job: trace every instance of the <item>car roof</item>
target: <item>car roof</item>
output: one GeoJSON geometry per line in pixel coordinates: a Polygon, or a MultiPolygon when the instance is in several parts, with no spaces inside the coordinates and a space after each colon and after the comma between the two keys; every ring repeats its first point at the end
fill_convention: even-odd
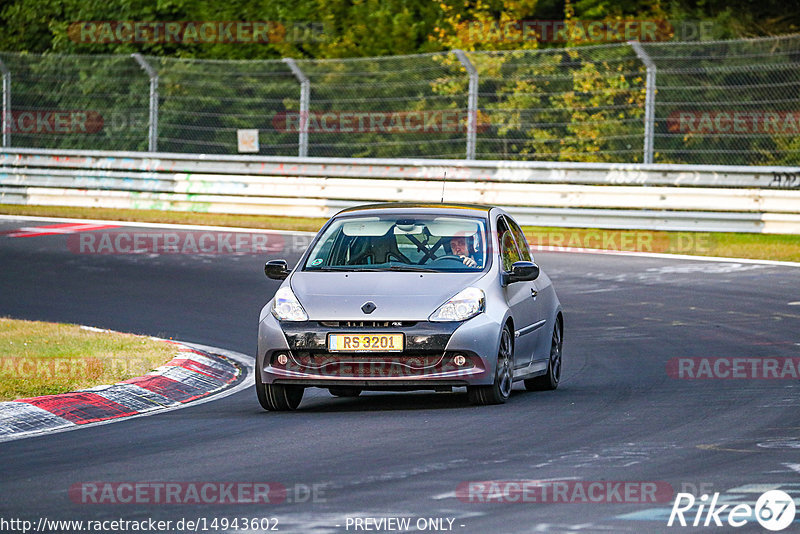
{"type": "Polygon", "coordinates": [[[387,202],[385,203],[378,203],[356,206],[342,210],[336,215],[350,214],[366,212],[395,211],[412,211],[416,213],[437,213],[473,215],[484,216],[495,207],[473,204],[429,203],[387,202]],[[468,212],[479,212],[477,213],[466,213],[468,212]]]}

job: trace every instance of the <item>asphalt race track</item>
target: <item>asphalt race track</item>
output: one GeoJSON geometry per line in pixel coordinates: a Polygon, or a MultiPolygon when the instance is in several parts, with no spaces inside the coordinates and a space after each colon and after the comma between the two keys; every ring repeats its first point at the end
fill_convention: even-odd
{"type": "MultiPolygon", "coordinates": [[[[666,526],[674,495],[655,503],[611,496],[589,503],[570,492],[568,502],[473,502],[455,490],[469,481],[623,481],[668,484],[674,492],[720,494],[720,499],[753,504],[762,492],[776,487],[800,497],[800,382],[796,379],[679,379],[667,373],[672,358],[800,358],[800,267],[591,254],[541,253],[535,257],[554,282],[565,313],[564,374],[556,392],[528,393],[518,383],[507,405],[487,407],[469,407],[465,393],[368,393],[357,399],[334,398],[323,390],[309,390],[297,413],[262,412],[251,389],[219,400],[159,415],[0,444],[0,517],[27,519],[165,520],[231,518],[277,518],[279,532],[357,532],[353,518],[409,517],[415,533],[418,518],[443,519],[439,528],[466,533],[583,532],[765,532],[754,520],[739,529],[666,526]],[[289,490],[284,502],[264,504],[87,504],[70,499],[70,486],[88,482],[264,482],[281,484],[289,490]],[[314,487],[318,494],[310,498],[304,490],[314,487]]],[[[69,322],[190,341],[254,355],[258,312],[279,285],[263,277],[264,260],[281,257],[295,262],[299,254],[81,254],[69,249],[65,235],[43,235],[21,238],[0,235],[0,316],[69,322]]],[[[3,220],[0,232],[54,223],[3,220]]],[[[785,532],[800,532],[799,516],[785,532]]],[[[685,517],[694,520],[696,507],[685,517]]]]}

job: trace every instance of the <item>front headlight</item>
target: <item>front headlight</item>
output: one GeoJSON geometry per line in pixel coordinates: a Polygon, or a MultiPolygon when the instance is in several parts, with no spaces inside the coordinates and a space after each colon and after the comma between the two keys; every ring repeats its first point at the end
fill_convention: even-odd
{"type": "Polygon", "coordinates": [[[484,311],[485,307],[485,296],[484,291],[478,288],[468,287],[457,294],[442,305],[429,317],[429,321],[464,321],[484,311]]]}
{"type": "Polygon", "coordinates": [[[272,309],[273,316],[282,321],[308,321],[307,314],[292,291],[289,286],[284,286],[277,291],[274,298],[272,309]]]}

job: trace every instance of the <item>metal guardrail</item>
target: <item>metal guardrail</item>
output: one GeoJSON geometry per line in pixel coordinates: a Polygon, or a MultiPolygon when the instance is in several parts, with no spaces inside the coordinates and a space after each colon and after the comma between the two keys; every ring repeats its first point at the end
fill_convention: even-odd
{"type": "Polygon", "coordinates": [[[0,150],[0,165],[4,168],[55,168],[113,171],[207,173],[242,175],[393,178],[441,180],[446,171],[448,181],[459,180],[585,184],[592,185],[650,185],[714,187],[730,188],[735,187],[800,190],[800,167],[776,166],[721,166],[713,165],[639,164],[486,160],[477,161],[426,159],[320,158],[300,158],[276,156],[243,156],[172,153],[151,154],[138,152],[30,149],[0,150]]]}
{"type": "Polygon", "coordinates": [[[625,164],[396,159],[350,159],[263,157],[24,149],[7,149],[0,151],[0,203],[158,209],[257,214],[273,214],[326,217],[344,207],[371,201],[439,201],[446,171],[445,201],[488,204],[505,206],[525,224],[551,226],[785,233],[800,233],[800,168],[786,167],[689,166],[662,164],[641,165],[625,164]]]}

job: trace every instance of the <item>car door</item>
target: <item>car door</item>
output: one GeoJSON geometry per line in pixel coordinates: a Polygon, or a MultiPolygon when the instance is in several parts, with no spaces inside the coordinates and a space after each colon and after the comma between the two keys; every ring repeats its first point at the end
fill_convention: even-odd
{"type": "MultiPolygon", "coordinates": [[[[527,337],[525,341],[526,346],[530,345],[531,362],[537,360],[537,352],[540,359],[549,357],[549,337],[544,334],[547,330],[546,325],[547,313],[545,284],[546,276],[542,276],[533,281],[519,283],[528,286],[530,298],[526,312],[529,316],[532,322],[526,329],[519,329],[520,336],[517,340],[527,337]],[[548,344],[546,348],[542,349],[544,343],[548,344]]],[[[530,253],[530,247],[521,229],[513,219],[507,217],[507,222],[514,236],[520,255],[521,260],[534,262],[534,260],[530,253]]]]}
{"type": "MultiPolygon", "coordinates": [[[[535,324],[538,319],[537,307],[535,302],[536,290],[532,282],[516,282],[507,285],[504,289],[504,295],[510,309],[514,322],[514,369],[524,368],[530,365],[537,339],[535,324]]],[[[512,263],[531,257],[528,250],[526,256],[521,255],[512,226],[513,222],[504,216],[499,216],[497,225],[499,249],[502,263],[501,269],[507,273],[511,270],[512,263]]]]}

